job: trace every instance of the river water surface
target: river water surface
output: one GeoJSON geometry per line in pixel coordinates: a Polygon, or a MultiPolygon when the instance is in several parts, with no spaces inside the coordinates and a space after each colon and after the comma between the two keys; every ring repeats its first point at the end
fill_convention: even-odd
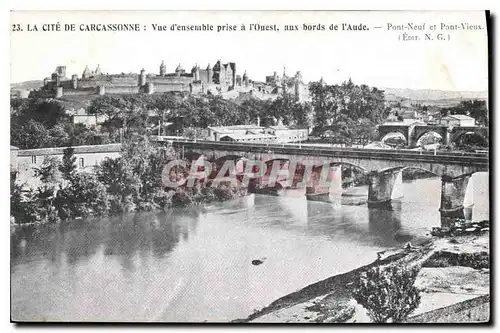
{"type": "MultiPolygon", "coordinates": [[[[416,242],[427,238],[430,227],[439,225],[440,178],[429,178],[403,183],[404,197],[394,203],[392,210],[368,209],[366,203],[367,187],[350,188],[342,199],[342,205],[306,201],[304,197],[277,197],[253,194],[230,202],[211,204],[198,209],[175,209],[167,213],[143,213],[86,221],[75,221],[66,225],[19,229],[11,235],[11,311],[13,320],[56,321],[226,321],[245,317],[278,298],[333,275],[346,272],[375,260],[378,251],[404,246],[407,241],[416,242]],[[259,265],[251,264],[256,258],[264,262],[259,265]]],[[[474,190],[473,220],[488,219],[488,177],[485,172],[473,176],[474,190]]]]}

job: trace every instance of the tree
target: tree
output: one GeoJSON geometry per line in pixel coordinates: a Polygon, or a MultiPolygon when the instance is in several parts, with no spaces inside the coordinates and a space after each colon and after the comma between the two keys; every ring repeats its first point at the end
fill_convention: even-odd
{"type": "Polygon", "coordinates": [[[377,139],[378,133],[376,124],[370,120],[366,118],[361,118],[352,124],[353,132],[352,134],[356,142],[364,146],[369,143],[377,139]]]}
{"type": "Polygon", "coordinates": [[[421,145],[424,146],[441,142],[443,140],[433,132],[429,132],[421,136],[420,140],[419,140],[421,145]]]}
{"type": "Polygon", "coordinates": [[[73,147],[69,147],[65,149],[64,148],[63,154],[62,163],[59,167],[60,172],[62,173],[63,179],[67,180],[71,180],[72,176],[75,174],[77,166],[76,165],[76,156],[74,156],[74,149],[73,147]]]}
{"type": "Polygon", "coordinates": [[[58,175],[59,167],[61,163],[56,157],[46,156],[41,166],[34,168],[35,177],[39,177],[42,183],[49,184],[55,184],[58,180],[58,175]]]}
{"type": "Polygon", "coordinates": [[[65,219],[78,217],[99,216],[105,214],[108,210],[108,200],[106,194],[106,190],[103,184],[98,181],[95,175],[84,172],[75,173],[71,178],[67,186],[63,187],[57,192],[54,203],[60,218],[65,219]]]}
{"type": "Polygon", "coordinates": [[[15,118],[13,119],[11,129],[11,144],[18,147],[22,149],[32,149],[41,148],[45,147],[50,146],[51,139],[50,134],[46,127],[41,123],[33,119],[28,120],[27,123],[21,124],[17,123],[15,118]]]}
{"type": "Polygon", "coordinates": [[[391,319],[394,322],[400,322],[416,309],[420,303],[421,298],[419,294],[419,290],[414,286],[415,281],[419,272],[419,267],[408,268],[394,265],[383,268],[377,266],[360,275],[355,283],[353,294],[354,299],[366,309],[373,322],[380,323],[384,323],[391,319]]]}
{"type": "Polygon", "coordinates": [[[442,108],[440,111],[442,116],[453,115],[467,115],[475,119],[478,125],[488,126],[489,122],[488,110],[487,108],[486,101],[482,100],[465,100],[467,101],[462,101],[456,106],[448,108],[442,108]]]}
{"type": "Polygon", "coordinates": [[[10,198],[10,215],[14,218],[15,222],[19,224],[24,223],[31,223],[37,221],[38,218],[35,205],[31,204],[35,200],[35,196],[32,190],[26,190],[23,185],[18,183],[15,179],[11,177],[10,182],[11,191],[10,198]]]}
{"type": "Polygon", "coordinates": [[[315,82],[311,83],[309,88],[312,98],[312,106],[314,109],[314,119],[315,133],[325,136],[326,132],[332,133],[332,131],[339,130],[343,132],[335,135],[344,141],[357,141],[357,135],[362,135],[361,141],[365,141],[367,137],[373,137],[366,129],[366,125],[370,122],[375,126],[385,119],[388,113],[389,109],[385,104],[385,99],[384,92],[375,88],[371,88],[365,85],[355,85],[350,79],[340,85],[326,85],[320,82],[315,82]]]}

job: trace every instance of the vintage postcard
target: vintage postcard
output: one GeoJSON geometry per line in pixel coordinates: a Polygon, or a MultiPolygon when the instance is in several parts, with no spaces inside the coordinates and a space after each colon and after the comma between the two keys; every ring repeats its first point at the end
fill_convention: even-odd
{"type": "Polygon", "coordinates": [[[10,25],[10,202],[11,322],[317,323],[490,323],[490,315],[489,146],[489,53],[490,17],[486,11],[12,11],[10,25]]]}

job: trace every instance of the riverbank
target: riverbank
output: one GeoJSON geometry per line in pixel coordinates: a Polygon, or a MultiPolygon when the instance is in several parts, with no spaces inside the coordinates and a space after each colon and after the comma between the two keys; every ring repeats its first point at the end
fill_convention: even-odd
{"type": "MultiPolygon", "coordinates": [[[[334,276],[308,286],[273,302],[268,306],[255,312],[245,319],[236,320],[235,322],[270,323],[338,323],[371,322],[365,310],[352,299],[353,281],[362,273],[374,267],[395,265],[409,267],[421,267],[414,286],[420,289],[421,301],[418,307],[407,319],[428,314],[424,317],[437,322],[444,315],[428,316],[434,311],[457,303],[474,299],[481,296],[489,295],[490,283],[489,254],[489,231],[475,235],[467,235],[450,238],[435,238],[428,242],[407,248],[382,253],[379,259],[367,265],[343,274],[334,276]]],[[[466,318],[456,315],[448,320],[464,322],[485,321],[484,311],[466,311],[468,302],[461,308],[466,318]]],[[[487,306],[481,305],[482,310],[487,306]]]]}
{"type": "Polygon", "coordinates": [[[224,180],[214,184],[198,179],[191,179],[191,161],[183,160],[186,165],[172,168],[169,174],[164,174],[164,166],[171,162],[179,159],[174,149],[152,144],[147,140],[123,143],[121,156],[114,159],[107,159],[89,168],[77,168],[74,148],[66,148],[61,161],[56,158],[45,158],[42,165],[33,167],[33,184],[23,183],[12,174],[10,183],[11,229],[23,226],[28,226],[107,216],[114,216],[125,213],[161,211],[166,211],[176,207],[196,206],[217,201],[228,201],[247,194],[247,189],[237,184],[224,180]],[[167,187],[171,183],[179,185],[174,187],[167,187]]]}

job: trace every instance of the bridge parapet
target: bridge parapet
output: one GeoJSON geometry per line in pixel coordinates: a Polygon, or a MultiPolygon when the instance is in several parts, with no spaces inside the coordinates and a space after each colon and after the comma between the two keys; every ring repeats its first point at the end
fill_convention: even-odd
{"type": "Polygon", "coordinates": [[[440,152],[436,154],[432,152],[423,152],[400,150],[345,149],[313,146],[297,145],[259,144],[225,143],[206,141],[193,142],[189,141],[178,141],[171,143],[174,147],[190,153],[194,152],[202,154],[212,160],[228,155],[238,155],[251,159],[266,161],[279,158],[300,161],[322,165],[326,163],[351,164],[367,171],[377,171],[383,169],[402,167],[413,167],[427,170],[439,176],[447,175],[453,177],[488,170],[489,160],[488,154],[474,153],[470,154],[464,153],[440,152]]]}

